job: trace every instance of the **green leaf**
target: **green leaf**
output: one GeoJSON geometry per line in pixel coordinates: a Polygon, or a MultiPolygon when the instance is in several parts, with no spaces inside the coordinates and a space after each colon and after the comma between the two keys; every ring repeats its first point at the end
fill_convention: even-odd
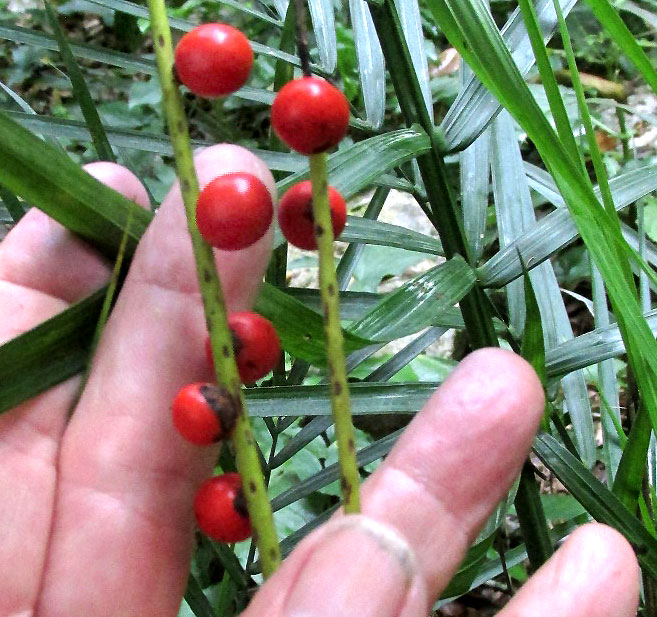
{"type": "MultiPolygon", "coordinates": [[[[446,115],[441,125],[445,135],[446,146],[449,151],[461,151],[474,141],[501,109],[499,101],[474,74],[470,74],[458,96],[446,115]]],[[[502,29],[505,44],[511,51],[514,62],[523,76],[528,74],[535,62],[534,55],[519,8],[516,8],[502,29]]],[[[542,29],[544,42],[549,41],[557,27],[557,19],[552,0],[538,0],[535,7],[542,29]]],[[[576,4],[576,0],[564,0],[561,4],[563,12],[567,15],[576,4]]]]}
{"type": "MultiPolygon", "coordinates": [[[[92,338],[107,289],[105,286],[91,296],[67,309],[48,321],[0,346],[0,383],[4,384],[0,390],[0,413],[9,409],[84,370],[87,362],[92,338]]],[[[272,321],[285,348],[292,354],[319,365],[325,364],[325,354],[321,316],[292,297],[273,287],[265,284],[256,303],[256,309],[272,321]]],[[[348,332],[344,332],[346,350],[351,351],[362,348],[370,343],[348,332]]],[[[134,208],[133,216],[142,209],[134,208]]]]}
{"type": "MultiPolygon", "coordinates": [[[[301,499],[326,486],[339,478],[339,467],[337,463],[327,467],[313,476],[299,483],[272,500],[272,510],[276,512],[284,507],[301,499]]],[[[367,447],[357,452],[357,460],[360,467],[364,466],[384,456],[389,453],[402,431],[399,430],[367,447]]]]}
{"type": "MultiPolygon", "coordinates": [[[[412,128],[393,131],[364,140],[329,156],[327,162],[329,184],[339,191],[345,199],[349,199],[363,189],[374,183],[384,172],[426,152],[430,147],[430,139],[421,129],[412,128]]],[[[299,182],[309,178],[309,170],[305,170],[290,176],[276,184],[281,194],[299,182]]]]}
{"type": "Polygon", "coordinates": [[[382,282],[389,278],[401,276],[411,267],[422,261],[423,257],[417,253],[391,247],[371,245],[365,247],[360,259],[353,272],[353,281],[350,287],[355,292],[373,292],[377,290],[382,282]]]}
{"type": "MultiPolygon", "coordinates": [[[[481,284],[488,287],[498,287],[522,275],[522,269],[518,256],[519,250],[529,270],[530,270],[578,237],[579,233],[571,215],[565,207],[561,207],[539,220],[538,224],[518,238],[517,242],[498,253],[476,271],[481,284]]],[[[619,175],[610,180],[610,190],[617,210],[621,210],[640,198],[657,189],[657,165],[651,165],[619,175]]],[[[526,163],[527,177],[531,187],[557,206],[566,206],[554,181],[549,174],[526,163]]],[[[599,189],[595,188],[595,195],[599,196],[599,189]]]]}
{"type": "Polygon", "coordinates": [[[366,219],[354,216],[348,216],[346,227],[338,240],[346,242],[358,242],[366,244],[401,248],[407,251],[413,251],[437,255],[443,255],[443,249],[439,239],[396,225],[379,221],[366,219]]]}
{"type": "Polygon", "coordinates": [[[6,411],[74,375],[84,370],[88,359],[90,345],[106,290],[102,289],[59,314],[20,336],[0,346],[0,413],[6,411]]]}
{"type": "MultiPolygon", "coordinates": [[[[250,388],[245,391],[250,415],[255,417],[302,416],[323,416],[330,417],[331,411],[330,407],[329,384],[310,386],[285,386],[250,388]]],[[[413,414],[420,410],[439,384],[435,383],[376,383],[359,382],[350,384],[353,415],[383,414],[413,414]]]]}
{"type": "MultiPolygon", "coordinates": [[[[617,324],[598,328],[590,332],[579,336],[573,340],[562,344],[548,351],[546,355],[546,368],[548,377],[560,376],[581,368],[595,364],[603,360],[619,356],[626,352],[624,343],[617,324]]],[[[652,332],[657,336],[657,310],[646,312],[644,317],[652,332]]]]}
{"type": "MultiPolygon", "coordinates": [[[[85,172],[58,148],[39,139],[4,115],[0,113],[0,142],[4,145],[0,150],[0,183],[32,205],[37,207],[69,229],[90,242],[110,257],[115,257],[132,203],[117,192],[104,185],[85,172]]],[[[132,255],[141,236],[152,218],[151,213],[142,208],[136,208],[133,214],[126,247],[126,255],[132,255]]]]}
{"type": "MultiPolygon", "coordinates": [[[[342,292],[349,286],[354,272],[362,256],[366,245],[354,243],[352,234],[351,239],[352,243],[347,247],[336,268],[336,274],[339,290],[342,292]]],[[[377,187],[365,211],[359,220],[368,231],[372,227],[367,223],[378,223],[376,220],[380,213],[391,190],[384,187],[377,187]]],[[[353,222],[348,216],[347,227],[350,227],[350,222],[353,231],[353,222]]],[[[350,237],[347,231],[347,237],[344,230],[342,236],[344,238],[350,237]]],[[[391,231],[391,236],[395,233],[391,231]]]]}
{"type": "Polygon", "coordinates": [[[350,332],[373,341],[391,340],[412,334],[432,324],[432,320],[444,310],[452,307],[470,291],[475,283],[474,272],[462,258],[455,257],[418,276],[384,299],[370,312],[351,326],[350,332]]]}
{"type": "Polygon", "coordinates": [[[561,192],[583,240],[606,285],[610,301],[628,352],[628,362],[634,375],[645,406],[650,415],[653,428],[657,428],[657,342],[643,318],[628,259],[631,250],[623,238],[618,220],[601,207],[580,167],[572,164],[571,159],[544,116],[519,72],[483,0],[427,0],[447,37],[463,56],[477,75],[511,113],[533,142],[561,192]]]}
{"type": "Polygon", "coordinates": [[[526,302],[526,319],[522,337],[521,356],[527,360],[534,369],[542,383],[546,384],[545,353],[545,347],[539,306],[534,291],[529,273],[525,272],[523,276],[524,282],[524,294],[526,302]]]}
{"type": "MultiPolygon", "coordinates": [[[[138,57],[138,56],[81,43],[70,44],[70,49],[74,56],[123,68],[136,72],[141,72],[152,75],[158,74],[153,60],[138,57]]],[[[55,51],[59,51],[55,38],[47,34],[26,28],[2,24],[0,28],[0,38],[23,44],[55,51]]]]}
{"type": "Polygon", "coordinates": [[[535,477],[534,468],[527,461],[522,468],[518,489],[514,503],[523,538],[524,538],[528,556],[531,566],[534,571],[541,567],[553,554],[553,549],[547,526],[546,518],[541,504],[539,485],[535,477]]]}
{"type": "Polygon", "coordinates": [[[332,0],[308,0],[308,6],[311,17],[314,35],[320,58],[320,62],[323,69],[329,73],[334,73],[337,62],[337,51],[335,29],[335,21],[333,4],[332,0]]]}
{"type": "MultiPolygon", "coordinates": [[[[536,227],[535,215],[512,120],[508,112],[502,111],[494,121],[491,127],[492,151],[491,164],[500,243],[502,247],[512,246],[529,231],[536,227]]],[[[540,310],[541,327],[540,354],[562,342],[574,338],[569,318],[552,265],[546,260],[531,271],[532,292],[540,310]]],[[[563,378],[562,383],[567,408],[571,416],[578,449],[587,466],[593,466],[596,459],[595,441],[587,386],[582,373],[572,373],[563,378]]],[[[525,310],[531,306],[531,298],[526,298],[520,281],[514,281],[507,287],[511,324],[516,331],[522,331],[525,310]]],[[[544,365],[540,377],[545,377],[544,365]]],[[[517,256],[524,263],[525,256],[517,256]]]]}
{"type": "MultiPolygon", "coordinates": [[[[456,597],[475,589],[502,574],[504,570],[502,566],[501,559],[499,557],[492,559],[488,559],[478,566],[478,571],[474,579],[470,581],[471,575],[466,570],[461,578],[461,568],[441,595],[441,600],[435,604],[434,609],[437,610],[446,603],[453,601],[456,597]]],[[[526,545],[522,544],[504,553],[506,568],[510,569],[527,559],[526,545]]],[[[551,531],[551,536],[554,544],[574,531],[579,523],[587,521],[579,521],[575,520],[556,526],[551,531]]],[[[467,562],[462,567],[467,566],[467,562]]]]}
{"type": "Polygon", "coordinates": [[[58,18],[49,1],[45,0],[45,8],[49,23],[54,32],[62,59],[66,65],[68,76],[71,82],[73,90],[92,138],[96,152],[100,160],[117,162],[108,140],[103,126],[81,70],[74,57],[67,39],[59,23],[58,18]]]}
{"type": "Polygon", "coordinates": [[[0,185],[0,198],[2,198],[3,204],[11,218],[12,222],[16,223],[23,217],[26,212],[24,207],[14,194],[0,185]]]}
{"type": "MultiPolygon", "coordinates": [[[[273,286],[265,282],[255,304],[255,310],[272,321],[280,338],[283,348],[291,354],[314,364],[322,366],[326,363],[326,356],[324,340],[323,321],[321,315],[303,305],[302,303],[273,286]]],[[[343,330],[344,344],[346,354],[372,343],[362,337],[343,330]]]]}
{"type": "MultiPolygon", "coordinates": [[[[464,233],[470,249],[472,264],[477,264],[483,255],[486,227],[486,220],[489,201],[489,186],[490,168],[489,163],[490,141],[490,131],[485,131],[467,148],[459,153],[460,165],[460,181],[464,228],[464,233]]],[[[465,71],[465,64],[462,68],[462,75],[471,74],[465,71]]]]}
{"type": "Polygon", "coordinates": [[[627,27],[616,10],[608,0],[585,0],[595,15],[600,22],[625,55],[631,60],[655,93],[657,93],[657,73],[651,61],[640,46],[635,36],[627,27]]]}
{"type": "MultiPolygon", "coordinates": [[[[38,116],[17,112],[5,112],[8,117],[26,128],[44,135],[59,136],[70,139],[85,141],[90,139],[89,131],[83,123],[77,121],[43,116],[38,116]]],[[[164,134],[157,134],[125,129],[109,128],[107,134],[110,143],[118,147],[135,149],[148,152],[152,152],[168,156],[173,156],[173,151],[169,138],[164,134]]],[[[264,161],[271,170],[296,172],[305,167],[305,157],[297,154],[283,153],[251,148],[250,150],[264,161]]],[[[194,148],[209,147],[213,143],[194,139],[191,143],[194,148]]]]}
{"type": "Polygon", "coordinates": [[[376,34],[368,4],[359,0],[349,0],[350,13],[360,74],[360,79],[367,119],[375,129],[382,125],[385,109],[385,65],[380,43],[376,34]]]}
{"type": "Polygon", "coordinates": [[[185,591],[184,598],[192,612],[197,617],[217,617],[210,603],[206,597],[199,583],[192,573],[190,573],[185,591]]]}
{"type": "MultiPolygon", "coordinates": [[[[347,219],[347,224],[339,238],[341,242],[359,243],[371,245],[378,245],[398,248],[410,251],[439,255],[443,254],[442,245],[438,239],[403,227],[380,221],[349,215],[347,219]]],[[[284,244],[285,240],[282,234],[277,234],[274,245],[274,249],[284,244]]]]}
{"type": "Polygon", "coordinates": [[[571,454],[555,439],[542,432],[534,442],[534,452],[564,485],[569,492],[576,498],[593,518],[618,530],[633,545],[638,559],[645,572],[653,578],[657,577],[657,540],[645,528],[633,514],[628,511],[616,497],[571,454]]]}

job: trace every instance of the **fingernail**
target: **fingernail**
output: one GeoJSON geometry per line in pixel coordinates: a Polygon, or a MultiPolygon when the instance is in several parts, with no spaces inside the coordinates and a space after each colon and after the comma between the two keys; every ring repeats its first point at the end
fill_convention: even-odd
{"type": "Polygon", "coordinates": [[[393,617],[399,614],[404,605],[417,571],[415,557],[405,540],[392,529],[364,516],[350,515],[330,524],[335,527],[316,546],[289,594],[282,612],[285,617],[393,617]]]}

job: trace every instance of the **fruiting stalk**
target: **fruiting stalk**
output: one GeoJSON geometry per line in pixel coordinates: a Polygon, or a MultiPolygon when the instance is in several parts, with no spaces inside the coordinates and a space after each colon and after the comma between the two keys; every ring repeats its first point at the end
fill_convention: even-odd
{"type": "Polygon", "coordinates": [[[265,578],[273,573],[281,562],[280,549],[273,522],[273,517],[264,482],[234,356],[231,334],[228,325],[222,289],[216,268],[212,249],[201,237],[195,221],[195,209],[199,191],[182,99],[173,74],[173,53],[170,30],[163,0],[148,0],[157,64],[165,111],[175,158],[176,166],[197,268],[199,283],[215,364],[217,382],[228,390],[234,401],[237,411],[237,419],[233,437],[235,447],[237,468],[241,475],[249,514],[265,578]]]}
{"type": "Polygon", "coordinates": [[[322,153],[309,156],[310,172],[312,187],[312,211],[315,224],[314,228],[319,258],[319,280],[321,301],[323,312],[332,409],[341,475],[341,485],[345,513],[358,513],[360,509],[359,483],[360,479],[355,449],[355,438],[350,407],[350,400],[345,361],[343,340],[340,317],[338,285],[334,264],[334,242],[329,203],[326,160],[326,155],[322,153]]]}

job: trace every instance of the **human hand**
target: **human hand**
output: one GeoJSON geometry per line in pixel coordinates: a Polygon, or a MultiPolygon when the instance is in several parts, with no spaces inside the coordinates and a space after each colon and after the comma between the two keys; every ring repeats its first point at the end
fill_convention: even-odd
{"type": "MultiPolygon", "coordinates": [[[[175,617],[184,589],[193,545],[193,499],[197,486],[210,475],[218,450],[187,445],[174,431],[168,410],[173,396],[183,384],[210,378],[204,352],[205,325],[179,190],[172,190],[144,237],[97,351],[87,383],[70,421],[66,420],[81,381],[73,378],[0,417],[0,524],[5,531],[0,548],[0,616],[175,617]]],[[[502,350],[482,350],[466,358],[418,414],[381,467],[363,484],[363,515],[336,518],[304,540],[264,586],[244,613],[246,617],[425,616],[435,597],[448,582],[484,520],[509,487],[526,457],[543,410],[543,391],[531,368],[520,358],[502,350]]],[[[5,341],[30,328],[101,286],[109,276],[109,265],[85,244],[33,209],[0,244],[0,341],[5,341]]],[[[629,616],[637,610],[638,569],[632,549],[618,533],[601,525],[588,525],[578,530],[510,602],[503,613],[578,617],[629,616]]],[[[271,249],[271,231],[255,245],[241,252],[221,254],[219,266],[229,310],[246,310],[255,298],[271,249]]],[[[238,147],[224,146],[209,148],[196,158],[201,185],[227,170],[255,172],[273,191],[273,181],[262,163],[238,147]]],[[[98,163],[87,171],[144,206],[147,195],[135,176],[117,166],[98,163]]]]}

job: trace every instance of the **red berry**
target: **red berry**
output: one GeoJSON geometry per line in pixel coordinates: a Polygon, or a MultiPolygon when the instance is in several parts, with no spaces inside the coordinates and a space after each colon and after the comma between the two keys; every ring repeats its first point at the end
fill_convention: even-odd
{"type": "MultiPolygon", "coordinates": [[[[314,219],[312,211],[312,186],[310,180],[295,185],[282,197],[278,209],[278,221],[281,230],[288,242],[301,249],[314,250],[317,246],[314,229],[314,219]]],[[[340,235],[346,224],[346,203],[338,191],[332,187],[329,187],[329,202],[334,239],[340,235]]]]}
{"type": "Polygon", "coordinates": [[[197,493],[194,502],[194,509],[199,528],[207,535],[218,542],[231,543],[243,541],[251,536],[252,531],[242,487],[242,481],[240,475],[236,473],[228,473],[212,478],[202,484],[197,493]]]}
{"type": "Polygon", "coordinates": [[[228,318],[228,323],[232,333],[236,361],[240,377],[244,383],[251,383],[263,377],[273,369],[278,363],[281,351],[279,339],[274,327],[271,322],[257,313],[245,311],[231,314],[228,318]]]}
{"type": "MultiPolygon", "coordinates": [[[[280,343],[274,327],[271,322],[257,313],[245,311],[233,313],[228,316],[228,322],[233,338],[235,358],[241,380],[245,383],[252,383],[263,377],[273,369],[279,361],[281,350],[280,343]]],[[[209,337],[206,341],[206,353],[209,365],[213,365],[212,352],[209,337]]]]}
{"type": "Polygon", "coordinates": [[[276,133],[289,147],[303,154],[308,155],[323,152],[338,144],[347,131],[349,119],[349,106],[343,93],[325,80],[313,77],[303,77],[289,82],[278,92],[271,109],[271,122],[276,133]]]}
{"type": "Polygon", "coordinates": [[[239,89],[247,80],[253,64],[253,52],[246,36],[238,30],[226,24],[208,23],[195,28],[182,37],[175,49],[175,67],[176,73],[181,82],[197,95],[208,97],[217,97],[229,94],[239,89]]]}
{"type": "Polygon", "coordinates": [[[188,441],[197,445],[207,445],[218,441],[226,437],[233,429],[236,419],[236,411],[232,400],[227,391],[213,384],[193,383],[183,387],[175,397],[172,406],[173,423],[180,434],[188,441]]]}
{"type": "Polygon", "coordinates": [[[273,205],[270,192],[262,181],[251,173],[235,172],[218,176],[202,190],[197,200],[196,219],[200,233],[208,243],[217,248],[225,250],[238,250],[250,246],[262,237],[270,226],[273,216],[273,205]]]}

